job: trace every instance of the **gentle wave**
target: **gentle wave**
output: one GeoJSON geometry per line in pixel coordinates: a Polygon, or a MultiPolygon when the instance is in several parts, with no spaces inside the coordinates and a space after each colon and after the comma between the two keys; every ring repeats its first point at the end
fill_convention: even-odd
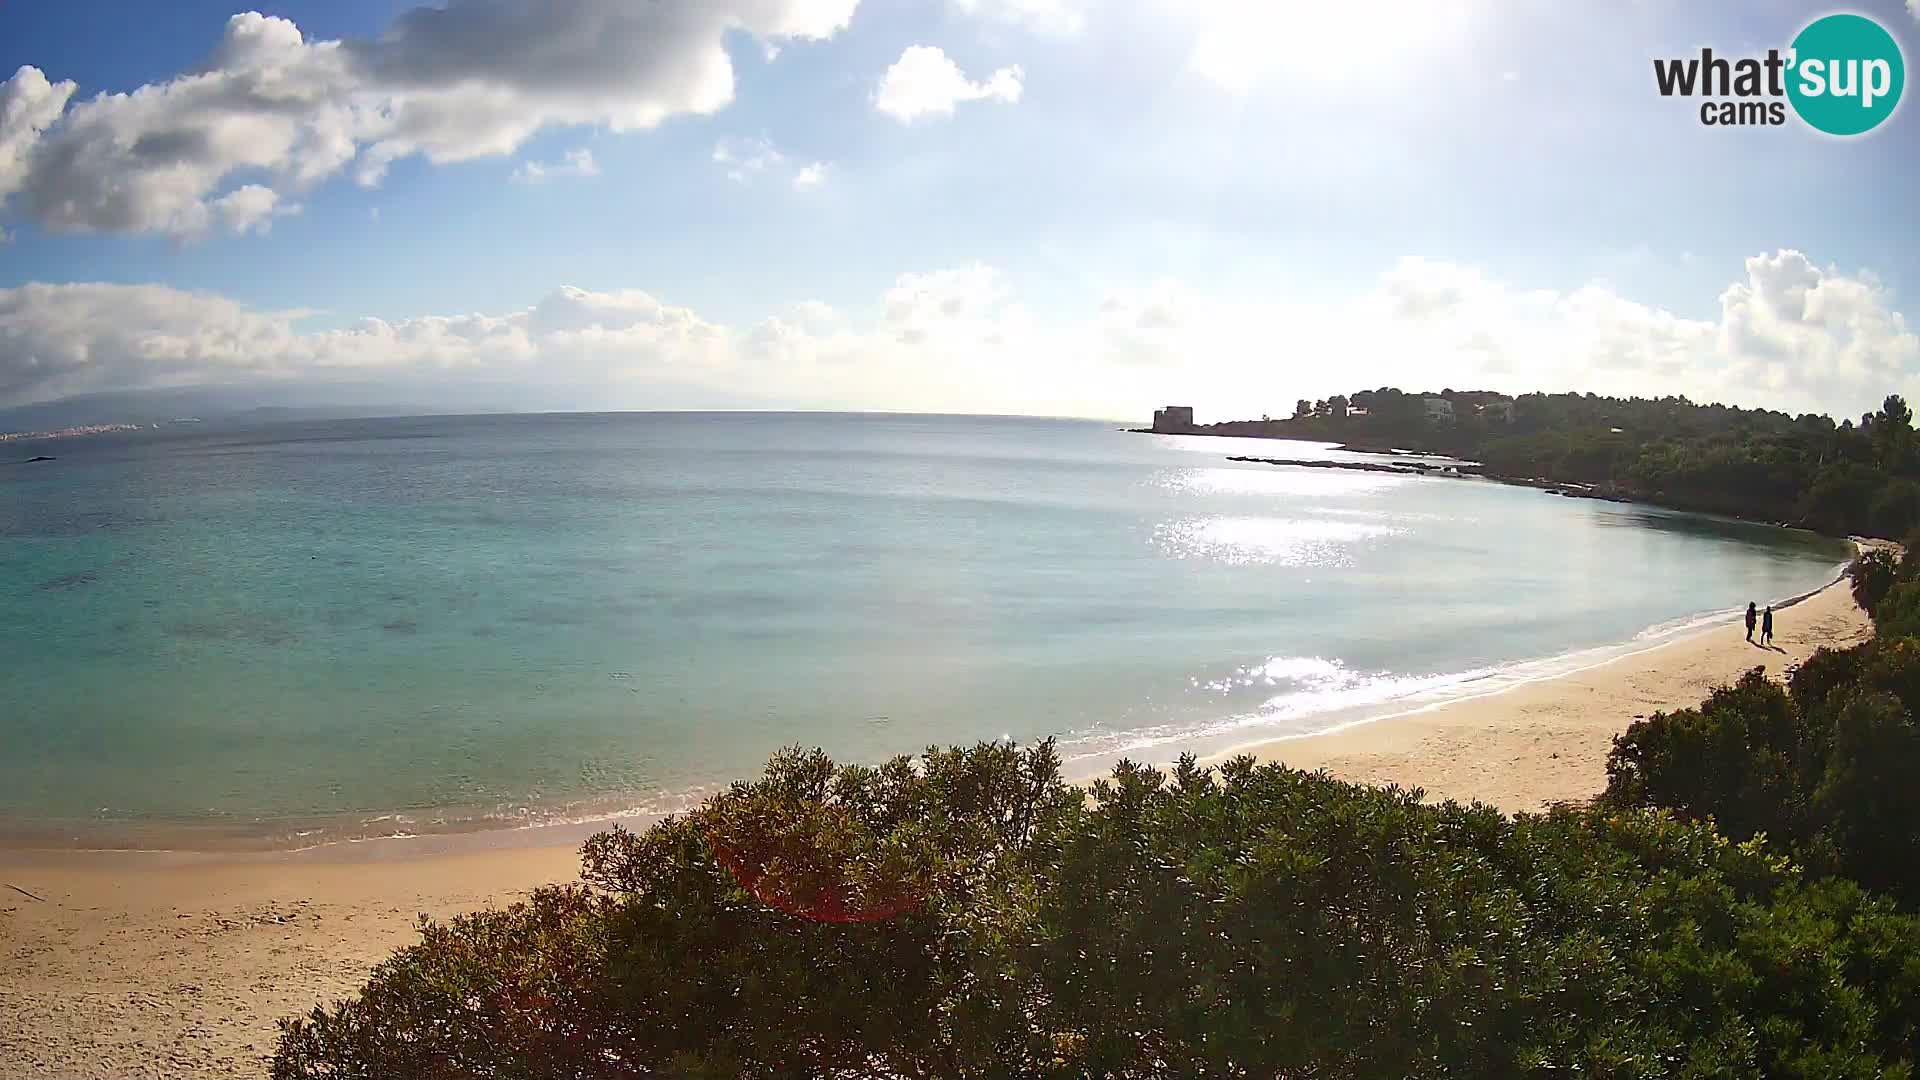
{"type": "MultiPolygon", "coordinates": [[[[1220,692],[1265,686],[1282,688],[1255,708],[1196,723],[1165,724],[1117,731],[1075,731],[1056,740],[1069,776],[1091,776],[1124,758],[1164,764],[1185,751],[1204,755],[1265,742],[1322,735],[1454,702],[1501,693],[1526,684],[1572,674],[1650,650],[1734,620],[1743,609],[1729,608],[1672,619],[1646,628],[1626,641],[1551,656],[1453,672],[1416,675],[1354,669],[1336,658],[1279,655],[1212,681],[1194,681],[1196,690],[1220,692]]],[[[524,803],[466,812],[390,813],[267,829],[231,847],[303,852],[395,841],[438,839],[454,845],[511,842],[518,833],[528,842],[541,831],[573,838],[574,832],[618,822],[641,824],[694,809],[728,784],[710,782],[672,791],[574,801],[543,807],[524,803]]],[[[1833,585],[1827,585],[1773,601],[1776,610],[1793,605],[1833,585]]]]}
{"type": "MultiPolygon", "coordinates": [[[[1082,732],[1059,740],[1063,756],[1077,775],[1146,751],[1152,761],[1169,761],[1176,751],[1206,754],[1261,742],[1317,736],[1449,703],[1500,693],[1526,684],[1569,675],[1659,647],[1734,620],[1745,608],[1733,607],[1680,617],[1649,626],[1623,642],[1469,670],[1421,675],[1354,671],[1339,660],[1316,657],[1275,657],[1260,665],[1239,669],[1228,677],[1195,686],[1221,692],[1250,686],[1289,684],[1291,688],[1264,701],[1258,710],[1236,713],[1196,724],[1171,724],[1119,732],[1082,732]]],[[[1840,582],[1847,564],[1841,563],[1828,584],[1770,602],[1775,611],[1794,605],[1840,582]]]]}

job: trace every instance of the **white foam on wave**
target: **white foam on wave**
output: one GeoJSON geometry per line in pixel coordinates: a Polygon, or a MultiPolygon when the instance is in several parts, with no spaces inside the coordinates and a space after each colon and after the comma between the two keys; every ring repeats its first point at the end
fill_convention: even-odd
{"type": "MultiPolygon", "coordinates": [[[[1646,627],[1626,641],[1548,656],[1453,672],[1412,675],[1386,671],[1358,672],[1337,659],[1281,655],[1214,680],[1193,682],[1196,689],[1220,693],[1264,685],[1289,687],[1254,709],[1200,722],[1173,723],[1123,731],[1077,733],[1061,740],[1062,755],[1077,774],[1131,755],[1164,762],[1179,753],[1212,754],[1266,742],[1323,735],[1464,700],[1493,695],[1539,681],[1571,675],[1649,651],[1735,620],[1745,608],[1732,607],[1687,615],[1646,627]]],[[[1827,585],[1770,602],[1778,611],[1830,587],[1845,570],[1844,562],[1827,585]]]]}

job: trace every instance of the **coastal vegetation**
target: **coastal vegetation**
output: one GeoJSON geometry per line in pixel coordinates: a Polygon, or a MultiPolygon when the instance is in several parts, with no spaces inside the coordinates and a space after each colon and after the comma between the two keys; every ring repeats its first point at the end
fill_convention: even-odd
{"type": "Polygon", "coordinates": [[[1529,394],[1513,398],[1487,391],[1408,392],[1384,387],[1318,401],[1300,400],[1291,419],[1223,422],[1192,429],[1199,433],[1297,438],[1437,453],[1483,462],[1490,474],[1590,486],[1599,493],[1672,507],[1797,525],[1836,535],[1903,536],[1920,525],[1920,463],[1910,406],[1898,395],[1888,396],[1880,409],[1854,420],[1694,403],[1682,395],[1655,399],[1605,397],[1591,394],[1529,394]]]}
{"type": "MultiPolygon", "coordinates": [[[[1638,808],[1653,795],[1509,818],[1486,806],[1426,805],[1417,791],[1357,786],[1239,757],[1212,771],[1185,759],[1170,774],[1125,763],[1087,790],[1064,783],[1052,745],[982,744],[869,767],[836,765],[818,751],[777,754],[762,776],[637,835],[616,829],[585,844],[582,885],[546,888],[511,908],[423,925],[422,940],[383,963],[357,997],[285,1024],[273,1063],[275,1078],[472,1077],[1520,1077],[1910,1077],[1920,1028],[1920,920],[1890,897],[1783,853],[1760,828],[1775,797],[1827,830],[1834,851],[1869,843],[1881,807],[1866,797],[1889,714],[1873,664],[1829,657],[1798,674],[1790,697],[1840,719],[1808,807],[1792,803],[1800,777],[1769,770],[1743,783],[1753,723],[1703,751],[1732,755],[1709,790],[1752,836],[1740,842],[1691,802],[1685,811],[1638,808]]],[[[1761,687],[1743,682],[1698,711],[1788,724],[1761,687]]],[[[1896,672],[1906,653],[1874,660],[1896,672]]]]}
{"type": "Polygon", "coordinates": [[[1898,560],[1885,548],[1865,552],[1848,568],[1854,596],[1875,620],[1875,639],[1846,650],[1819,649],[1780,686],[1755,669],[1732,686],[1717,690],[1700,707],[1655,715],[1635,723],[1614,742],[1602,804],[1615,808],[1663,808],[1687,818],[1709,821],[1734,841],[1756,840],[1818,873],[1843,876],[1894,898],[1909,910],[1920,910],[1920,787],[1912,782],[1920,770],[1920,557],[1912,543],[1898,560]]]}

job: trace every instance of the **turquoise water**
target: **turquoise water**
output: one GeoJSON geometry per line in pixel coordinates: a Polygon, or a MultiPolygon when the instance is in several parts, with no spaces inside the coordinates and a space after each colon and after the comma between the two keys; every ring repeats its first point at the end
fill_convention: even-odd
{"type": "Polygon", "coordinates": [[[1804,591],[1831,580],[1844,547],[1805,534],[1466,481],[1227,463],[1227,454],[1341,456],[1300,444],[1132,435],[1098,423],[992,418],[803,414],[628,414],[374,420],[216,431],[193,427],[7,447],[8,457],[52,453],[60,460],[0,469],[0,833],[18,842],[287,845],[343,836],[462,827],[676,802],[755,769],[776,746],[799,741],[853,760],[984,738],[1058,736],[1070,758],[1098,763],[1125,751],[1149,758],[1317,729],[1411,695],[1448,692],[1540,659],[1621,641],[1716,611],[1804,591]]]}

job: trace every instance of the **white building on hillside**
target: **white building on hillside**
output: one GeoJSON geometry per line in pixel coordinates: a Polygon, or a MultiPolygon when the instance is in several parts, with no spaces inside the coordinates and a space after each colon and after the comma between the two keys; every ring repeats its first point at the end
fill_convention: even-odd
{"type": "Polygon", "coordinates": [[[1455,419],[1454,406],[1450,400],[1440,397],[1425,397],[1424,402],[1426,419],[1433,421],[1445,421],[1450,422],[1455,419]]]}

